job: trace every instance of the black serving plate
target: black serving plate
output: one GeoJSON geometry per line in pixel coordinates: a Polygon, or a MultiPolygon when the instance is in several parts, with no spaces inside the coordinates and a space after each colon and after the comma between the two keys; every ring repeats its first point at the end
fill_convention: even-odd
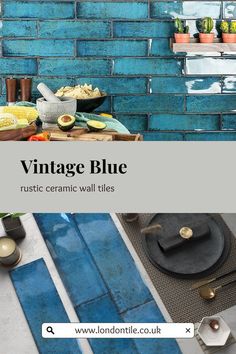
{"type": "Polygon", "coordinates": [[[102,96],[100,97],[93,98],[87,99],[77,99],[77,112],[82,112],[89,113],[93,111],[102,105],[106,99],[108,97],[106,93],[102,92],[102,96]]]}
{"type": "Polygon", "coordinates": [[[231,238],[231,233],[219,215],[205,214],[156,214],[146,226],[150,226],[158,223],[162,225],[162,231],[155,234],[151,233],[145,235],[143,241],[144,246],[147,256],[154,266],[163,272],[174,277],[187,279],[200,278],[207,276],[215,271],[224,263],[228,256],[230,250],[231,238]],[[181,227],[190,225],[194,223],[200,223],[202,222],[207,223],[210,231],[208,236],[198,241],[191,242],[190,240],[186,240],[186,245],[179,247],[167,252],[163,252],[158,242],[158,237],[167,237],[170,235],[177,234],[181,227]]]}

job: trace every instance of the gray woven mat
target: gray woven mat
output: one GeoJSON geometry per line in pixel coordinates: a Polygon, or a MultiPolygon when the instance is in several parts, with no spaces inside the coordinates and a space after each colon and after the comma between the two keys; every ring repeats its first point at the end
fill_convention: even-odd
{"type": "MultiPolygon", "coordinates": [[[[158,269],[153,266],[147,257],[142,246],[142,236],[140,232],[140,229],[145,226],[154,214],[140,214],[139,222],[130,223],[126,223],[119,213],[118,216],[133,246],[140,258],[156,289],[167,309],[171,317],[174,322],[190,322],[195,323],[200,321],[205,316],[210,316],[236,305],[236,283],[228,288],[223,289],[217,293],[217,297],[212,301],[207,301],[200,298],[197,290],[191,291],[189,289],[190,287],[196,280],[177,279],[160,272],[158,269]]],[[[236,267],[236,239],[232,236],[231,252],[224,265],[209,277],[213,277],[229,271],[236,267]]],[[[218,282],[211,283],[216,286],[226,281],[236,278],[236,273],[218,282]]]]}

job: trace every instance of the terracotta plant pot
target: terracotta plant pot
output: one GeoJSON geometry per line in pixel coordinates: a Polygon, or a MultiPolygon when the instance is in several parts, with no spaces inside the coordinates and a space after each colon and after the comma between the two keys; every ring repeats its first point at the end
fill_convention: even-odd
{"type": "Polygon", "coordinates": [[[175,42],[178,43],[189,43],[190,41],[190,33],[176,33],[174,34],[175,42]]]}
{"type": "Polygon", "coordinates": [[[201,43],[212,43],[214,42],[215,34],[213,33],[199,33],[200,44],[201,43]]]}
{"type": "Polygon", "coordinates": [[[236,43],[236,34],[232,33],[222,33],[222,38],[224,43],[236,43]]]}

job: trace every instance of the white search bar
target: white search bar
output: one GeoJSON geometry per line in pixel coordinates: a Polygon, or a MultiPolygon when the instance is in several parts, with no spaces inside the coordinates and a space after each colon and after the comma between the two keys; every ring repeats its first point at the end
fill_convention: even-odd
{"type": "Polygon", "coordinates": [[[42,326],[42,336],[45,338],[119,338],[188,338],[194,338],[194,327],[193,323],[44,323],[42,326]]]}

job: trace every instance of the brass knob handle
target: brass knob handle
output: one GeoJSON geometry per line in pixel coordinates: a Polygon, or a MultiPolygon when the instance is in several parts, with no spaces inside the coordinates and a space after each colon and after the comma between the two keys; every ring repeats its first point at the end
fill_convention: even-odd
{"type": "Polygon", "coordinates": [[[179,235],[184,239],[188,239],[192,238],[193,234],[193,230],[191,228],[187,227],[182,227],[179,232],[179,235]]]}

